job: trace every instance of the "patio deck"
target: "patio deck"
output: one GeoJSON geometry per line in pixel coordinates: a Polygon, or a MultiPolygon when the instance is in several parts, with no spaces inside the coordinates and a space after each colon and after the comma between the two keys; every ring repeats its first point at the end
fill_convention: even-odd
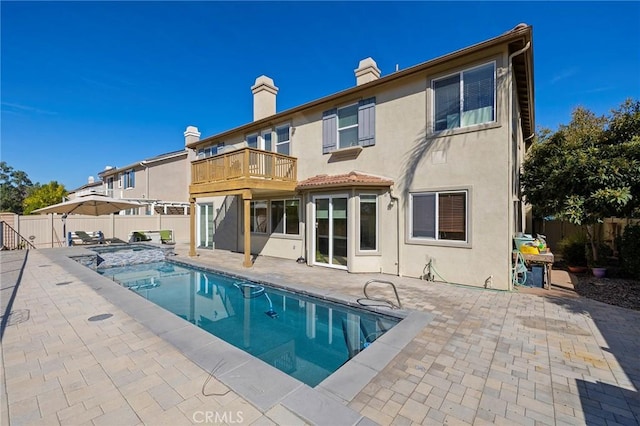
{"type": "MultiPolygon", "coordinates": [[[[285,382],[290,389],[275,401],[262,396],[268,383],[233,383],[231,367],[219,371],[205,384],[210,374],[198,364],[198,346],[188,350],[170,343],[194,327],[171,328],[179,318],[147,306],[138,313],[130,308],[138,302],[122,289],[65,257],[66,248],[0,253],[3,314],[9,304],[13,315],[3,319],[2,356],[2,424],[202,424],[209,412],[223,423],[250,424],[454,424],[638,424],[640,420],[640,362],[640,312],[610,306],[561,291],[506,293],[383,275],[397,285],[404,307],[434,315],[398,353],[384,360],[384,365],[361,390],[349,389],[342,395],[285,382]],[[89,320],[99,314],[113,315],[101,321],[89,320]],[[115,297],[124,297],[122,305],[112,303],[115,297]]],[[[255,278],[331,294],[351,300],[361,296],[363,283],[379,274],[359,274],[302,265],[287,260],[259,257],[251,269],[241,268],[241,253],[202,250],[196,259],[187,258],[188,246],[177,246],[178,259],[255,278]]],[[[566,281],[566,277],[556,273],[553,280],[566,281]]]]}

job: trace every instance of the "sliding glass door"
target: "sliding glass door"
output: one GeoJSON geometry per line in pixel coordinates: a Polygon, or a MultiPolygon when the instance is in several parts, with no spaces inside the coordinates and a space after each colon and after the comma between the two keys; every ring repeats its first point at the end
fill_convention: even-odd
{"type": "Polygon", "coordinates": [[[314,216],[315,220],[314,235],[314,263],[346,269],[347,263],[347,197],[342,195],[334,196],[318,196],[314,197],[314,216]]]}
{"type": "Polygon", "coordinates": [[[214,222],[213,203],[205,203],[201,204],[198,204],[198,229],[198,247],[205,248],[213,248],[214,222]]]}

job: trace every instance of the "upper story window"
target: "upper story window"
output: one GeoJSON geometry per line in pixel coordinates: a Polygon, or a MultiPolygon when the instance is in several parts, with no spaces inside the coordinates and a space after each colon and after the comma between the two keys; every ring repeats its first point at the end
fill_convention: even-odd
{"type": "Polygon", "coordinates": [[[266,151],[271,151],[273,150],[272,137],[272,130],[271,129],[267,130],[266,130],[261,133],[260,142],[260,149],[262,149],[266,151]]]}
{"type": "Polygon", "coordinates": [[[467,241],[467,226],[468,220],[467,197],[467,191],[448,191],[446,192],[428,192],[414,193],[410,195],[410,237],[413,239],[467,241]]]}
{"type": "Polygon", "coordinates": [[[432,84],[434,100],[434,131],[440,131],[470,126],[495,121],[495,62],[465,70],[433,81],[432,84]]]}
{"type": "Polygon", "coordinates": [[[258,149],[258,135],[256,134],[252,134],[254,135],[248,135],[246,138],[247,146],[250,148],[258,149]]]}
{"type": "Polygon", "coordinates": [[[290,155],[290,126],[285,124],[284,126],[280,126],[276,128],[276,152],[282,154],[286,155],[290,155]]]}
{"type": "Polygon", "coordinates": [[[370,98],[359,101],[357,104],[348,105],[337,109],[328,110],[323,113],[323,153],[329,153],[338,149],[346,148],[352,146],[370,146],[375,144],[375,98],[370,98]]]}
{"type": "Polygon", "coordinates": [[[354,104],[339,109],[337,110],[338,120],[338,149],[354,146],[358,145],[358,104],[354,104]]]}
{"type": "Polygon", "coordinates": [[[134,188],[135,186],[135,172],[133,169],[129,169],[131,170],[128,170],[122,174],[122,184],[125,189],[130,188],[134,188]]]}
{"type": "Polygon", "coordinates": [[[205,158],[215,155],[217,155],[225,145],[224,142],[222,142],[215,145],[208,146],[203,148],[199,148],[197,152],[197,157],[198,159],[205,158]]]}
{"type": "Polygon", "coordinates": [[[107,177],[104,183],[105,187],[105,194],[108,196],[113,197],[114,181],[115,180],[113,176],[108,176],[110,177],[107,177]]]}

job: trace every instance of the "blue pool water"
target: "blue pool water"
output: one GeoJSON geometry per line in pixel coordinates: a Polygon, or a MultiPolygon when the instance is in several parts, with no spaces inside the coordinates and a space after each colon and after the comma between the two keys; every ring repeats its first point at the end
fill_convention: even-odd
{"type": "Polygon", "coordinates": [[[234,277],[204,271],[167,262],[154,263],[104,269],[101,273],[160,306],[187,320],[210,333],[257,357],[310,386],[315,386],[397,323],[399,319],[268,287],[234,277]]]}

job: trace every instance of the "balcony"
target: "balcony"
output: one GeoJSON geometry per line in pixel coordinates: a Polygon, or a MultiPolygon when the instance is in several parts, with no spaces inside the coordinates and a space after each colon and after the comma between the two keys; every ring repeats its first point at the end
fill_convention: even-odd
{"type": "Polygon", "coordinates": [[[250,190],[254,193],[272,193],[293,191],[297,183],[297,159],[286,155],[250,148],[245,148],[198,160],[192,161],[192,181],[190,187],[190,193],[192,197],[222,193],[229,193],[246,190],[250,190]]]}

